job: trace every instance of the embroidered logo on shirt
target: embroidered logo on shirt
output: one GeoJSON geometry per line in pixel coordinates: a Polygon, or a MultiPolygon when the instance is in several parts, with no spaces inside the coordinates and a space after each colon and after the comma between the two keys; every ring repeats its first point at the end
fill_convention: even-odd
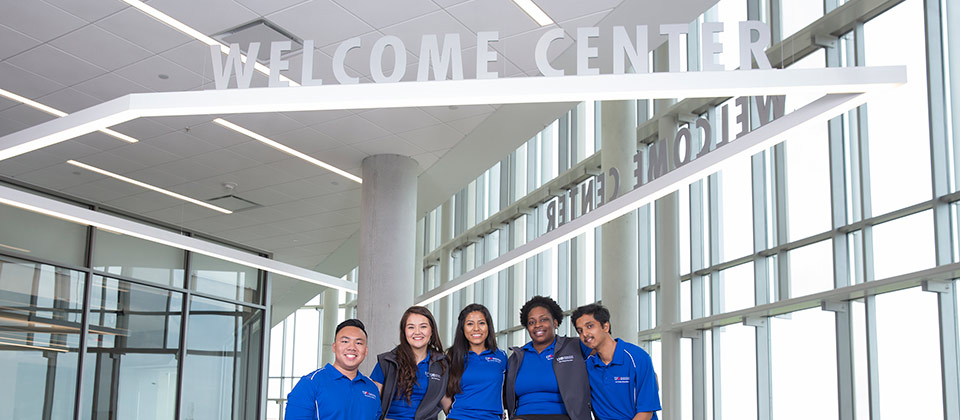
{"type": "Polygon", "coordinates": [[[365,397],[373,399],[376,399],[377,397],[376,395],[370,392],[366,391],[362,391],[362,395],[365,397]]]}
{"type": "Polygon", "coordinates": [[[562,356],[557,359],[558,363],[563,363],[570,362],[574,360],[574,356],[572,355],[568,355],[566,356],[562,356]]]}
{"type": "Polygon", "coordinates": [[[614,383],[619,384],[624,384],[629,383],[630,376],[614,376],[613,379],[614,379],[614,383]]]}
{"type": "Polygon", "coordinates": [[[485,359],[488,362],[502,363],[504,362],[500,359],[495,357],[490,356],[486,356],[485,359]]]}
{"type": "Polygon", "coordinates": [[[548,355],[546,355],[545,359],[548,361],[552,361],[554,357],[553,353],[548,355]]]}
{"type": "Polygon", "coordinates": [[[434,380],[439,381],[441,380],[441,375],[436,373],[431,372],[427,372],[426,374],[430,380],[434,380]]]}

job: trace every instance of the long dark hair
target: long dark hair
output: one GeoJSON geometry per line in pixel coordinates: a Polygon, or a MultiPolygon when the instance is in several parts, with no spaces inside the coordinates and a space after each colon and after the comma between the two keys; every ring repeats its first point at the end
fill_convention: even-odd
{"type": "Polygon", "coordinates": [[[487,336],[484,343],[487,350],[496,349],[497,345],[495,336],[493,320],[489,311],[486,307],[480,304],[475,303],[467,306],[461,311],[458,317],[458,323],[455,332],[454,344],[447,351],[447,358],[450,365],[450,373],[446,393],[447,397],[451,398],[461,391],[460,383],[465,367],[465,357],[470,348],[470,344],[464,334],[464,327],[467,316],[474,312],[480,312],[483,316],[487,325],[487,336]]]}
{"type": "MultiPolygon", "coordinates": [[[[397,384],[397,397],[403,396],[409,404],[411,400],[413,389],[417,382],[418,368],[413,351],[406,339],[405,329],[408,318],[412,314],[422,315],[427,318],[431,329],[431,336],[427,346],[428,359],[443,353],[443,346],[439,337],[435,320],[432,314],[427,308],[420,306],[411,306],[402,315],[399,328],[399,344],[397,348],[398,373],[397,384]]],[[[446,365],[442,363],[442,368],[446,370],[446,365]]]]}

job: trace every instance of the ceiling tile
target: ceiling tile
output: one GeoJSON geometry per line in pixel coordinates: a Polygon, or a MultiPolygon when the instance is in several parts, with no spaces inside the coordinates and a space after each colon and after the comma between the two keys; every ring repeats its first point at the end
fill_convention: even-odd
{"type": "Polygon", "coordinates": [[[330,137],[320,133],[312,128],[307,127],[279,134],[272,136],[272,139],[282,144],[300,152],[308,154],[340,146],[343,144],[330,137]]]}
{"type": "Polygon", "coordinates": [[[22,124],[32,126],[55,119],[56,117],[47,113],[25,105],[19,105],[0,111],[0,118],[16,121],[22,124]]]}
{"type": "Polygon", "coordinates": [[[73,15],[83,19],[89,22],[93,22],[99,20],[125,8],[128,5],[120,1],[87,1],[79,2],[75,0],[43,0],[44,2],[49,3],[73,15]]]}
{"type": "MultiPolygon", "coordinates": [[[[122,181],[113,178],[101,176],[100,175],[76,168],[81,172],[102,178],[90,183],[100,188],[109,190],[114,192],[119,196],[110,200],[112,201],[124,197],[142,194],[148,191],[142,187],[122,181]]],[[[132,174],[128,174],[131,178],[147,182],[145,178],[134,177],[132,174]]]]}
{"type": "Polygon", "coordinates": [[[107,70],[113,70],[147,58],[152,54],[148,51],[109,32],[94,25],[88,25],[50,42],[50,44],[70,54],[79,57],[107,70]]]}
{"type": "Polygon", "coordinates": [[[93,183],[86,183],[64,189],[63,192],[69,194],[96,202],[102,203],[122,198],[124,194],[114,189],[104,188],[93,183]]]}
{"type": "Polygon", "coordinates": [[[184,158],[199,154],[210,152],[219,149],[219,147],[188,134],[186,134],[182,131],[176,131],[150,139],[146,142],[160,149],[174,154],[184,158]]]}
{"type": "Polygon", "coordinates": [[[131,7],[97,22],[96,25],[124,39],[155,53],[160,53],[193,40],[193,38],[131,7]]]}
{"type": "Polygon", "coordinates": [[[260,165],[232,172],[214,177],[210,180],[214,181],[221,185],[226,182],[231,182],[237,185],[236,189],[233,193],[239,196],[244,196],[243,191],[255,190],[286,182],[293,181],[296,177],[269,166],[260,165]]]}
{"type": "Polygon", "coordinates": [[[151,120],[177,130],[191,129],[190,131],[198,125],[210,123],[217,116],[211,115],[186,115],[184,116],[158,117],[150,118],[151,120]]]}
{"type": "Polygon", "coordinates": [[[280,113],[253,113],[249,114],[238,114],[224,115],[223,119],[233,123],[261,135],[269,137],[279,133],[281,133],[304,127],[300,123],[280,113]]]}
{"type": "Polygon", "coordinates": [[[212,60],[209,46],[199,41],[194,40],[161,53],[160,56],[169,60],[182,67],[201,75],[208,75],[212,74],[212,60]]]}
{"type": "Polygon", "coordinates": [[[173,129],[146,118],[138,118],[110,127],[111,129],[136,138],[139,140],[147,140],[173,131],[173,129]]]}
{"type": "Polygon", "coordinates": [[[498,31],[501,38],[536,29],[540,26],[511,0],[472,0],[446,8],[448,12],[473,32],[488,31],[498,31]]]}
{"type": "Polygon", "coordinates": [[[9,159],[7,160],[15,161],[28,167],[34,170],[44,168],[63,163],[65,161],[58,155],[41,149],[39,150],[35,150],[9,159]]]}
{"type": "Polygon", "coordinates": [[[310,154],[312,156],[336,167],[359,176],[362,160],[368,155],[356,149],[349,146],[338,147],[310,154]]]}
{"type": "Polygon", "coordinates": [[[423,149],[430,152],[451,147],[463,139],[463,134],[460,133],[446,125],[442,124],[399,134],[400,136],[423,149]]]}
{"type": "MultiPolygon", "coordinates": [[[[314,49],[313,60],[313,66],[311,76],[313,80],[320,80],[323,85],[333,85],[338,84],[333,72],[333,61],[331,57],[318,49],[314,49]]],[[[283,71],[281,74],[302,84],[303,80],[302,75],[303,55],[301,54],[288,59],[288,70],[283,71]]],[[[297,114],[293,112],[289,114],[297,114]]]]}
{"type": "Polygon", "coordinates": [[[310,0],[236,0],[236,1],[262,16],[266,16],[278,11],[303,3],[310,0]]]}
{"type": "Polygon", "coordinates": [[[442,7],[446,8],[457,4],[462,3],[469,0],[434,0],[435,4],[436,3],[442,7]]]}
{"type": "Polygon", "coordinates": [[[354,114],[354,112],[347,110],[332,110],[328,111],[313,111],[291,112],[283,113],[284,115],[301,123],[302,125],[309,126],[345,117],[354,114]]]}
{"type": "Polygon", "coordinates": [[[40,44],[40,41],[33,39],[28,36],[0,24],[0,39],[4,40],[0,44],[0,61],[40,44]]]}
{"type": "Polygon", "coordinates": [[[133,144],[129,144],[113,149],[109,152],[116,155],[141,164],[145,166],[150,167],[181,159],[181,157],[172,153],[163,150],[145,142],[140,142],[133,144]]]}
{"type": "Polygon", "coordinates": [[[323,208],[331,211],[352,208],[356,208],[360,207],[361,195],[359,191],[349,191],[345,192],[335,193],[312,199],[319,203],[322,203],[323,208]]]}
{"type": "Polygon", "coordinates": [[[228,147],[251,142],[251,138],[222,126],[213,122],[214,116],[203,116],[203,122],[184,126],[189,128],[186,135],[202,140],[210,144],[219,147],[228,147]]]}
{"type": "Polygon", "coordinates": [[[212,35],[241,25],[256,19],[259,15],[231,0],[204,0],[200,13],[196,3],[179,0],[151,0],[150,5],[166,14],[207,35],[212,35]]]}
{"type": "Polygon", "coordinates": [[[394,135],[389,135],[384,137],[364,142],[361,142],[353,145],[355,148],[370,155],[383,154],[394,154],[406,156],[411,156],[425,152],[422,149],[409,143],[401,138],[394,135]]]}
{"type": "Polygon", "coordinates": [[[402,40],[405,46],[410,53],[418,56],[421,44],[422,36],[426,34],[449,34],[456,33],[460,34],[461,50],[476,45],[476,34],[452,17],[446,11],[438,11],[381,29],[384,34],[397,36],[402,40]]]}
{"type": "Polygon", "coordinates": [[[429,114],[417,108],[393,108],[391,109],[377,109],[358,113],[362,118],[372,122],[382,128],[394,133],[402,132],[434,125],[441,122],[429,114]]]}
{"type": "MultiPolygon", "coordinates": [[[[115,173],[123,175],[147,167],[145,164],[119,156],[110,152],[103,152],[96,154],[87,156],[82,159],[83,163],[109,171],[115,173]]],[[[80,170],[86,171],[84,168],[80,170]]]]}
{"type": "Polygon", "coordinates": [[[44,148],[44,151],[57,155],[64,161],[71,159],[78,159],[98,153],[103,153],[100,149],[78,142],[70,141],[64,141],[44,148]]]}
{"type": "Polygon", "coordinates": [[[290,155],[280,151],[263,143],[256,141],[252,141],[238,145],[232,146],[226,149],[243,156],[256,161],[262,164],[268,164],[289,158],[290,155]]]}
{"type": "Polygon", "coordinates": [[[4,3],[2,17],[0,17],[0,23],[35,39],[45,42],[83,26],[87,22],[58,8],[40,1],[13,1],[4,3]]]}
{"type": "Polygon", "coordinates": [[[77,90],[98,98],[104,101],[114,99],[132,93],[137,93],[150,92],[150,89],[129,80],[113,72],[86,81],[72,87],[77,90]]]}
{"type": "Polygon", "coordinates": [[[356,115],[352,115],[347,117],[324,123],[313,126],[313,128],[330,137],[344,144],[349,144],[369,140],[390,134],[389,132],[356,115]]]}
{"type": "Polygon", "coordinates": [[[116,73],[134,82],[156,91],[184,91],[198,87],[210,78],[191,71],[159,56],[154,56],[117,70],[116,73]],[[166,79],[162,79],[161,75],[167,75],[166,79]]]}
{"type": "Polygon", "coordinates": [[[175,174],[163,171],[156,168],[146,168],[140,170],[134,171],[126,174],[128,177],[152,184],[161,188],[165,188],[186,183],[191,181],[177,174],[175,174]]]}
{"type": "Polygon", "coordinates": [[[4,136],[24,129],[30,127],[30,125],[17,121],[5,118],[0,118],[0,136],[4,136]]]}
{"type": "Polygon", "coordinates": [[[245,198],[252,201],[265,206],[270,206],[286,202],[295,201],[297,197],[285,194],[273,188],[262,188],[250,191],[245,190],[241,193],[241,197],[245,198]]]}
{"type": "Polygon", "coordinates": [[[447,122],[480,115],[487,115],[493,112],[494,108],[488,105],[472,105],[468,106],[443,106],[419,108],[443,122],[447,122]]]}
{"type": "Polygon", "coordinates": [[[183,203],[179,205],[176,205],[146,213],[145,212],[144,216],[178,226],[182,226],[187,222],[204,218],[210,217],[210,210],[188,203],[183,203]]]}
{"type": "Polygon", "coordinates": [[[129,144],[112,136],[99,132],[93,132],[72,139],[69,141],[77,142],[105,151],[109,150],[129,144]]]}
{"type": "Polygon", "coordinates": [[[196,155],[188,158],[185,160],[203,165],[217,172],[215,175],[226,174],[259,165],[256,161],[243,157],[233,152],[226,150],[217,150],[217,151],[196,155]]]}
{"type": "Polygon", "coordinates": [[[484,121],[490,116],[488,115],[479,115],[475,116],[466,118],[449,122],[447,124],[465,136],[471,132],[484,121]]]}
{"type": "Polygon", "coordinates": [[[578,18],[587,15],[614,8],[623,2],[623,0],[593,0],[589,1],[569,0],[540,0],[537,3],[545,13],[551,17],[556,22],[560,22],[578,18]]]}
{"type": "Polygon", "coordinates": [[[372,31],[371,27],[338,5],[329,0],[313,0],[284,10],[271,15],[270,20],[304,40],[310,39],[315,40],[316,46],[324,46],[372,31]]]}
{"type": "MultiPolygon", "coordinates": [[[[595,26],[612,11],[610,10],[603,10],[598,12],[578,17],[560,22],[557,24],[566,31],[568,37],[575,39],[577,31],[577,28],[586,27],[591,27],[595,26]]],[[[591,44],[600,43],[594,40],[591,44]]],[[[607,35],[602,33],[601,36],[607,35]]]]}
{"type": "Polygon", "coordinates": [[[32,171],[35,169],[25,164],[11,160],[10,158],[6,160],[0,161],[0,175],[2,175],[15,178],[22,174],[24,174],[32,171]]]}
{"type": "Polygon", "coordinates": [[[66,87],[61,83],[40,76],[34,73],[24,70],[5,61],[0,63],[0,87],[22,96],[29,98],[34,99],[66,87]]]}
{"type": "MultiPolygon", "coordinates": [[[[513,63],[516,67],[525,72],[537,70],[534,54],[533,53],[540,38],[545,32],[554,28],[553,26],[549,26],[520,34],[510,37],[502,38],[498,43],[492,44],[492,47],[498,51],[513,63]]],[[[548,49],[548,57],[554,57],[569,47],[573,45],[573,39],[567,36],[562,39],[555,40],[550,45],[548,49]]]]}
{"type": "Polygon", "coordinates": [[[440,10],[438,6],[430,0],[398,0],[387,2],[359,1],[342,0],[335,0],[339,4],[353,14],[374,27],[378,28],[394,24],[426,14],[435,11],[440,10]]]}
{"type": "Polygon", "coordinates": [[[45,77],[67,85],[72,85],[95,77],[104,73],[103,69],[96,67],[88,62],[75,57],[49,45],[41,45],[7,60],[7,62],[45,77]]]}
{"type": "Polygon", "coordinates": [[[79,175],[74,172],[78,172],[76,167],[61,161],[59,164],[30,172],[19,176],[19,180],[46,188],[57,190],[62,190],[74,186],[89,182],[101,176],[83,170],[79,175]]]}
{"type": "Polygon", "coordinates": [[[98,104],[102,102],[101,100],[72,88],[66,88],[44,96],[38,99],[38,102],[42,103],[68,113],[72,113],[98,104]]]}
{"type": "MultiPolygon", "coordinates": [[[[106,203],[110,205],[132,213],[144,213],[159,210],[179,204],[180,200],[156,192],[150,191],[141,194],[119,198],[106,203]]],[[[212,210],[203,209],[212,212],[212,210]]]]}
{"type": "Polygon", "coordinates": [[[420,171],[422,172],[430,168],[439,158],[435,154],[431,153],[425,153],[421,154],[412,156],[418,163],[420,171]]]}
{"type": "MultiPolygon", "coordinates": [[[[200,200],[206,200],[218,197],[225,195],[221,186],[213,186],[200,182],[191,182],[187,183],[170,187],[170,190],[186,196],[200,200]]],[[[213,210],[209,210],[211,215],[221,214],[213,210]]]]}

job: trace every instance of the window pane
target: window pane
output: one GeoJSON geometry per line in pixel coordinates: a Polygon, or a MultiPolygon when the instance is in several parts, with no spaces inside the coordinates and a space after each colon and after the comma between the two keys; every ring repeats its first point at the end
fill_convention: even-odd
{"type": "Polygon", "coordinates": [[[80,266],[84,264],[84,252],[86,244],[86,226],[5,205],[0,205],[0,236],[0,252],[7,252],[12,251],[62,263],[80,266]]]}
{"type": "Polygon", "coordinates": [[[871,190],[873,215],[878,215],[922,201],[931,199],[931,185],[925,50],[923,4],[920,0],[909,0],[864,24],[865,54],[866,64],[870,66],[903,65],[907,67],[907,83],[898,88],[887,91],[878,99],[868,103],[868,126],[871,190]]]}
{"type": "MultiPolygon", "coordinates": [[[[720,223],[721,251],[722,261],[728,261],[753,253],[752,196],[751,162],[747,159],[740,159],[734,164],[728,166],[720,172],[720,223]]],[[[731,109],[731,113],[740,112],[731,109]]]]}
{"type": "Polygon", "coordinates": [[[187,356],[185,362],[181,411],[184,418],[219,420],[238,419],[255,419],[258,396],[260,351],[263,323],[261,310],[216,301],[199,297],[192,297],[188,322],[187,356]]]}
{"type": "Polygon", "coordinates": [[[935,263],[933,220],[932,211],[928,210],[923,212],[891,221],[875,226],[873,230],[874,234],[873,242],[875,279],[882,279],[933,267],[935,263]]]}
{"type": "Polygon", "coordinates": [[[937,297],[935,293],[923,292],[918,287],[906,290],[876,296],[877,340],[879,365],[880,409],[883,418],[906,418],[929,419],[942,418],[942,403],[938,311],[937,297]]]}
{"type": "Polygon", "coordinates": [[[192,290],[236,300],[254,303],[259,303],[260,293],[258,273],[256,269],[210,257],[201,254],[191,253],[191,278],[190,285],[192,290]]]}
{"type": "Polygon", "coordinates": [[[833,275],[832,242],[828,240],[788,251],[790,280],[790,297],[797,297],[832,289],[834,284],[833,275]]]}
{"type": "Polygon", "coordinates": [[[836,377],[837,371],[835,336],[835,318],[833,314],[816,308],[792,313],[786,316],[770,318],[771,328],[773,419],[807,419],[809,407],[816,407],[817,417],[824,418],[838,418],[837,387],[836,377]]]}
{"type": "Polygon", "coordinates": [[[755,301],[754,266],[754,262],[739,265],[722,271],[718,275],[720,279],[714,286],[720,285],[723,308],[717,308],[717,313],[722,313],[734,311],[754,306],[755,301]]]}
{"type": "Polygon", "coordinates": [[[0,346],[0,419],[42,419],[45,407],[50,407],[52,419],[72,418],[74,406],[77,378],[76,372],[84,281],[83,273],[56,267],[26,262],[0,257],[0,346]]]}
{"type": "Polygon", "coordinates": [[[720,346],[720,392],[721,418],[728,419],[748,420],[757,418],[756,350],[755,328],[751,327],[735,324],[713,330],[718,331],[714,335],[720,346]]]}
{"type": "Polygon", "coordinates": [[[782,39],[786,39],[790,36],[819,18],[823,15],[823,0],[791,0],[781,2],[782,34],[782,39]]]}
{"type": "Polygon", "coordinates": [[[103,230],[97,230],[93,255],[93,269],[103,271],[112,274],[144,280],[168,286],[182,287],[183,281],[184,252],[179,249],[103,230]]]}
{"type": "Polygon", "coordinates": [[[830,177],[827,128],[824,124],[808,126],[796,132],[792,138],[785,141],[785,147],[788,226],[788,242],[830,230],[831,226],[830,177]]]}
{"type": "Polygon", "coordinates": [[[88,350],[84,365],[85,386],[83,396],[83,418],[95,418],[173,419],[175,413],[180,326],[182,313],[182,294],[99,276],[95,276],[91,290],[90,319],[90,331],[87,337],[88,350]]]}
{"type": "Polygon", "coordinates": [[[319,350],[318,347],[319,339],[318,335],[320,326],[319,319],[319,311],[315,309],[300,309],[296,311],[297,321],[295,331],[295,348],[290,350],[294,351],[294,365],[293,376],[299,377],[307,374],[319,368],[318,361],[319,350]]]}

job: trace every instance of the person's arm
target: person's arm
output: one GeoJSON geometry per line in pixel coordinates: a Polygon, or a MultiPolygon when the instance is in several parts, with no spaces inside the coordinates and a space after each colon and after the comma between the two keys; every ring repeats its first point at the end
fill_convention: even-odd
{"type": "Polygon", "coordinates": [[[449,414],[452,404],[453,401],[451,397],[445,396],[441,399],[441,406],[443,410],[445,415],[449,414]]]}
{"type": "Polygon", "coordinates": [[[641,412],[643,413],[638,413],[634,416],[632,420],[651,420],[653,416],[653,412],[641,412]]]}
{"type": "Polygon", "coordinates": [[[635,407],[636,413],[633,420],[651,420],[654,412],[661,409],[658,391],[659,387],[658,378],[653,366],[652,360],[646,352],[639,348],[640,353],[636,358],[638,363],[634,376],[633,374],[637,394],[635,407]]]}
{"type": "Polygon", "coordinates": [[[377,386],[378,390],[378,391],[381,395],[382,398],[383,386],[381,383],[374,381],[373,381],[376,386],[377,386]]]}
{"type": "Polygon", "coordinates": [[[290,420],[309,420],[317,418],[317,397],[312,385],[308,379],[305,377],[300,379],[288,395],[285,413],[285,419],[290,420]]]}

